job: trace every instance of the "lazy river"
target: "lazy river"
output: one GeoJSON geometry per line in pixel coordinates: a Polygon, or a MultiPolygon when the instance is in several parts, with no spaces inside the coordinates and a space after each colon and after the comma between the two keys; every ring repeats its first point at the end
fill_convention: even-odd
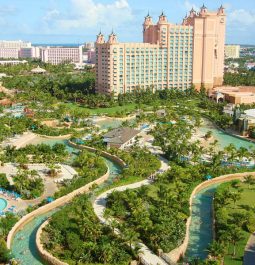
{"type": "MultiPolygon", "coordinates": [[[[24,228],[16,234],[13,240],[12,244],[11,251],[15,259],[19,260],[21,263],[21,265],[25,265],[30,264],[37,265],[44,264],[40,258],[38,251],[37,251],[35,243],[36,233],[41,224],[51,216],[57,211],[57,209],[44,214],[38,216],[30,222],[24,226],[24,228]]],[[[115,177],[121,172],[121,168],[115,163],[108,159],[104,158],[106,164],[110,170],[110,174],[109,179],[104,185],[110,184],[115,177]]],[[[55,142],[62,143],[67,143],[63,140],[56,140],[48,142],[49,140],[46,142],[53,145],[55,142]]],[[[72,152],[76,149],[69,147],[68,146],[68,152],[72,152]]]]}
{"type": "MultiPolygon", "coordinates": [[[[212,241],[213,234],[212,205],[213,198],[216,186],[212,186],[203,190],[202,190],[193,198],[192,209],[192,216],[190,230],[190,238],[188,247],[185,258],[189,260],[195,258],[205,259],[207,255],[206,249],[212,241]]],[[[35,247],[35,236],[38,229],[43,222],[57,211],[55,210],[39,216],[32,221],[25,225],[23,229],[15,235],[15,237],[12,243],[12,252],[15,258],[20,260],[22,265],[32,264],[35,265],[44,264],[40,259],[40,258],[35,247]]],[[[222,132],[209,123],[206,123],[200,128],[205,134],[208,130],[212,131],[213,135],[219,142],[220,146],[224,147],[232,143],[238,148],[242,146],[248,148],[251,146],[255,147],[255,144],[229,135],[222,132]]],[[[120,167],[108,159],[105,159],[106,164],[110,169],[110,177],[108,183],[109,184],[121,171],[120,167]]],[[[78,150],[68,146],[66,140],[51,140],[43,138],[32,144],[45,143],[52,145],[56,143],[63,143],[67,145],[67,149],[71,153],[78,150]]]]}
{"type": "Polygon", "coordinates": [[[218,185],[213,185],[209,187],[202,190],[194,196],[192,202],[192,206],[191,223],[189,231],[190,232],[189,239],[188,247],[186,253],[185,259],[190,260],[198,258],[199,259],[206,259],[208,246],[209,246],[213,239],[213,221],[212,223],[213,217],[213,199],[217,186],[218,185]]]}

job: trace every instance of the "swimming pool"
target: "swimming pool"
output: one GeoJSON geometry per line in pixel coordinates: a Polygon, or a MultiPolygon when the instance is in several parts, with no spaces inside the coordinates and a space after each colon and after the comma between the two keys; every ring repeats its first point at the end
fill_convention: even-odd
{"type": "Polygon", "coordinates": [[[4,210],[5,209],[7,205],[7,201],[4,199],[0,198],[0,212],[4,210]]]}

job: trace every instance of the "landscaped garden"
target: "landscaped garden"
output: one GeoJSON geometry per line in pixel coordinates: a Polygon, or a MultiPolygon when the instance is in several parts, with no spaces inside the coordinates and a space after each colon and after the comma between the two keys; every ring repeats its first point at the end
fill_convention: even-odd
{"type": "Polygon", "coordinates": [[[42,239],[46,249],[55,256],[71,265],[78,264],[103,264],[128,265],[135,256],[135,251],[129,248],[126,242],[128,242],[128,238],[119,237],[113,233],[113,228],[100,224],[94,212],[90,201],[87,195],[81,195],[70,204],[57,213],[52,216],[50,224],[46,228],[42,239]]]}
{"type": "Polygon", "coordinates": [[[57,193],[56,192],[55,197],[60,197],[69,193],[91,182],[104,175],[107,171],[108,170],[104,161],[102,157],[98,155],[90,153],[84,150],[79,153],[79,154],[74,160],[71,165],[77,170],[78,174],[78,175],[73,178],[72,180],[64,182],[57,193]]]}
{"type": "Polygon", "coordinates": [[[11,162],[20,164],[22,166],[29,163],[52,163],[54,160],[54,163],[60,163],[66,161],[69,155],[64,144],[57,143],[52,146],[45,144],[31,145],[31,144],[26,146],[22,148],[17,149],[13,147],[7,146],[4,150],[3,154],[0,156],[0,160],[2,163],[11,162]]]}
{"type": "Polygon", "coordinates": [[[255,212],[254,207],[255,201],[254,184],[255,184],[254,180],[251,176],[247,175],[243,182],[237,181],[233,181],[219,186],[216,192],[214,201],[216,225],[216,239],[209,249],[209,254],[218,260],[224,260],[224,264],[229,265],[238,265],[242,263],[245,247],[250,236],[255,230],[255,212]]]}
{"type": "MultiPolygon", "coordinates": [[[[75,72],[71,66],[55,66],[43,65],[49,73],[45,76],[33,76],[28,73],[33,64],[22,71],[18,66],[14,69],[0,69],[5,72],[16,76],[4,78],[3,83],[8,89],[19,88],[19,93],[15,94],[13,100],[22,103],[34,112],[34,116],[16,118],[8,114],[0,118],[0,141],[29,130],[39,134],[53,136],[72,134],[73,138],[82,138],[85,132],[93,136],[83,144],[105,151],[105,145],[102,140],[102,135],[93,134],[86,120],[90,115],[103,115],[125,117],[132,113],[137,115],[135,125],[152,124],[156,127],[150,132],[155,138],[154,145],[159,146],[167,159],[171,162],[171,169],[156,178],[152,185],[129,191],[112,193],[108,199],[106,217],[114,217],[119,223],[114,222],[108,227],[100,224],[92,210],[90,199],[85,195],[80,196],[71,203],[53,215],[44,235],[44,243],[47,249],[59,258],[71,264],[89,263],[94,264],[127,264],[133,259],[137,258],[137,250],[129,247],[140,240],[156,252],[160,249],[167,253],[181,244],[185,235],[185,224],[190,214],[188,200],[193,188],[209,176],[214,177],[224,174],[251,170],[253,169],[236,163],[243,159],[254,159],[254,150],[242,147],[238,149],[232,145],[218,149],[212,133],[205,133],[202,143],[193,137],[201,123],[203,117],[207,117],[223,129],[228,128],[232,122],[231,118],[223,114],[223,105],[208,100],[203,89],[197,94],[193,88],[185,92],[170,90],[158,91],[153,95],[151,90],[121,95],[117,98],[94,94],[94,73],[75,72]],[[53,127],[41,124],[48,119],[58,121],[58,125],[53,127]],[[112,232],[115,225],[120,229],[121,235],[117,236],[112,232]],[[161,116],[155,112],[161,109],[165,110],[165,114],[161,116]]],[[[21,169],[13,178],[14,186],[10,188],[4,177],[0,181],[0,186],[19,192],[25,200],[40,197],[45,186],[35,172],[26,168],[26,163],[44,163],[48,164],[68,162],[74,167],[79,175],[58,185],[60,189],[53,197],[58,198],[75,190],[96,179],[106,173],[107,168],[99,152],[92,154],[82,150],[75,159],[71,161],[63,145],[50,146],[46,145],[30,146],[17,150],[8,147],[3,151],[0,161],[18,163],[21,169]]],[[[221,185],[216,194],[215,204],[216,214],[216,240],[210,248],[209,253],[217,258],[224,256],[225,264],[240,264],[245,244],[254,226],[253,211],[251,203],[247,201],[248,196],[252,196],[253,188],[251,184],[241,182],[221,185]],[[228,231],[227,228],[231,228],[236,236],[223,241],[221,233],[228,231]],[[224,242],[228,249],[217,257],[215,249],[224,242]],[[232,194],[227,200],[224,194],[232,194]],[[240,221],[237,229],[235,222],[240,221]]],[[[92,194],[94,196],[109,188],[141,181],[145,179],[159,169],[160,165],[158,158],[145,148],[136,145],[128,150],[108,150],[125,161],[127,165],[119,175],[114,177],[108,185],[96,189],[92,194]]],[[[0,239],[0,261],[6,262],[9,258],[9,254],[5,247],[4,241],[0,239]]],[[[11,224],[6,225],[6,229],[3,234],[3,224],[0,223],[1,238],[6,239],[6,235],[16,220],[10,215],[11,224]]],[[[128,126],[126,121],[121,126],[128,126]]]]}

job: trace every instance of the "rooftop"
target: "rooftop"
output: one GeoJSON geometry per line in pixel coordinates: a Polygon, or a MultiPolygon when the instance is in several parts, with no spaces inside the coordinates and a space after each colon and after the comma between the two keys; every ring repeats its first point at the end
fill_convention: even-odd
{"type": "Polygon", "coordinates": [[[104,135],[104,141],[108,143],[121,144],[123,144],[127,142],[141,132],[139,131],[141,130],[136,130],[132,128],[128,127],[124,127],[122,128],[117,128],[109,132],[104,135]]]}
{"type": "Polygon", "coordinates": [[[33,73],[44,73],[47,71],[44,69],[39,67],[39,64],[38,66],[30,71],[33,73]]]}

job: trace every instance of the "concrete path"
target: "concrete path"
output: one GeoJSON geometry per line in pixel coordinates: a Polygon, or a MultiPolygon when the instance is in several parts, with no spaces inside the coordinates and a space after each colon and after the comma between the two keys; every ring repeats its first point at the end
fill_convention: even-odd
{"type": "MultiPolygon", "coordinates": [[[[142,186],[152,184],[151,180],[146,179],[142,181],[128,185],[115,188],[112,189],[105,192],[97,197],[93,204],[94,211],[101,223],[109,225],[111,221],[111,219],[106,220],[104,217],[104,212],[106,207],[106,203],[108,195],[114,191],[124,191],[128,189],[136,189],[142,186]]],[[[137,244],[140,248],[141,252],[139,255],[143,264],[148,265],[167,265],[167,263],[161,258],[153,253],[147,246],[142,243],[137,244]]],[[[158,172],[156,173],[161,173],[165,171],[169,168],[168,163],[168,161],[160,156],[159,157],[159,158],[161,162],[161,166],[158,172]]],[[[120,233],[118,230],[114,231],[118,234],[120,233]]]]}
{"type": "Polygon", "coordinates": [[[250,237],[245,248],[245,250],[243,262],[244,265],[255,265],[255,231],[250,237]]]}

